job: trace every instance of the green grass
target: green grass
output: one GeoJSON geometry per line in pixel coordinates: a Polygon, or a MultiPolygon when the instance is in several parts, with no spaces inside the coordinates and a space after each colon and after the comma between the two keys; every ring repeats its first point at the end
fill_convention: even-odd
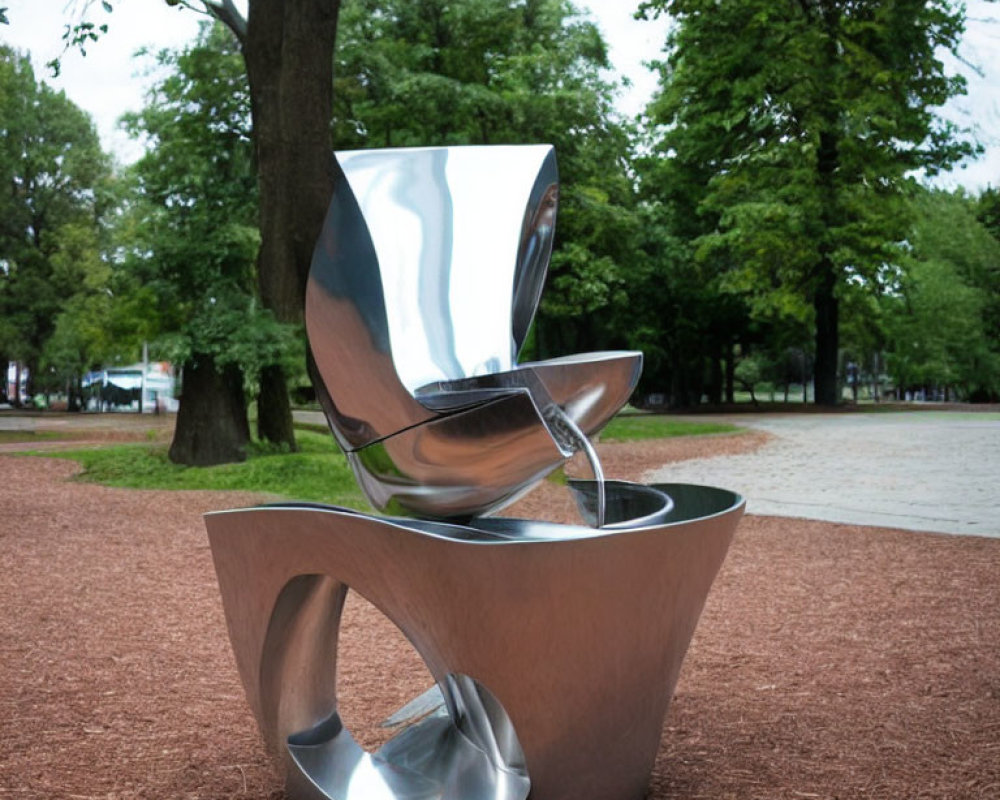
{"type": "Polygon", "coordinates": [[[50,431],[16,430],[0,430],[0,444],[29,443],[57,438],[57,433],[50,431]]]}
{"type": "Polygon", "coordinates": [[[280,453],[255,445],[245,462],[208,467],[185,467],[171,463],[167,457],[167,445],[134,444],[34,454],[71,459],[80,463],[84,470],[77,480],[119,487],[148,489],[245,491],[279,496],[286,499],[321,502],[364,509],[368,506],[358,489],[351,469],[329,434],[325,435],[300,430],[296,436],[300,449],[297,453],[280,453]]]}
{"type": "MultiPolygon", "coordinates": [[[[119,487],[149,489],[243,491],[266,494],[291,500],[312,501],[365,509],[367,504],[357,486],[350,467],[329,433],[320,426],[297,425],[298,453],[283,453],[258,445],[253,445],[246,462],[208,467],[185,467],[171,463],[167,457],[167,445],[139,443],[60,451],[56,453],[34,451],[34,455],[72,459],[83,467],[78,480],[119,487]]],[[[603,441],[622,441],[737,431],[742,429],[727,424],[683,421],[656,415],[632,415],[618,417],[606,427],[602,435],[603,441]]]]}
{"type": "Polygon", "coordinates": [[[742,428],[727,423],[709,422],[696,422],[674,419],[663,415],[644,414],[638,415],[617,416],[602,430],[600,438],[602,442],[621,442],[681,436],[742,432],[742,428]]]}

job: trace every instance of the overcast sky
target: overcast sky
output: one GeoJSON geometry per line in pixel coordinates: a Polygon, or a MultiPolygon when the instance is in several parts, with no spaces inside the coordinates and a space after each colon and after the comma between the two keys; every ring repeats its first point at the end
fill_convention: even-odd
{"type": "MultiPolygon", "coordinates": [[[[141,108],[143,91],[151,79],[140,74],[143,65],[130,57],[142,45],[155,49],[179,45],[192,39],[201,15],[175,7],[168,7],[163,0],[115,0],[113,14],[108,17],[110,35],[90,49],[85,58],[74,52],[64,55],[61,77],[52,79],[43,64],[60,53],[60,39],[67,0],[3,0],[8,9],[9,26],[0,26],[0,39],[21,50],[30,50],[37,76],[64,90],[73,101],[93,115],[106,148],[123,161],[134,160],[142,150],[117,129],[116,120],[123,112],[141,108]]],[[[970,22],[963,48],[963,59],[986,73],[981,76],[962,64],[956,65],[969,79],[969,96],[951,102],[945,115],[965,126],[972,126],[987,151],[983,157],[937,182],[950,186],[963,185],[974,191],[1000,182],[1000,22],[987,1],[969,0],[968,7],[970,22]]],[[[667,25],[665,18],[651,22],[635,21],[632,16],[639,0],[578,0],[577,5],[590,9],[606,37],[615,69],[629,78],[633,85],[620,99],[619,108],[629,116],[641,111],[655,87],[655,77],[642,64],[658,57],[667,25]]]]}

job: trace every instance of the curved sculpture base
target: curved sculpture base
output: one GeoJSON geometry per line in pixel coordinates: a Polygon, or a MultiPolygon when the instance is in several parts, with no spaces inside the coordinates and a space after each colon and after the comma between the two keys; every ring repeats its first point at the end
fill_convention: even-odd
{"type": "Polygon", "coordinates": [[[637,800],[643,796],[659,742],[662,723],[686,651],[709,590],[728,548],[745,503],[736,493],[708,487],[673,485],[652,487],[670,495],[674,504],[630,527],[624,516],[635,508],[633,495],[649,490],[619,482],[609,503],[610,530],[487,517],[463,526],[426,521],[377,518],[331,507],[286,505],[213,513],[206,520],[232,644],[246,693],[265,741],[287,769],[289,797],[313,800],[523,800],[530,789],[533,800],[637,800]],[[375,753],[364,753],[337,716],[336,667],[340,613],[348,586],[363,595],[402,630],[427,665],[439,687],[396,715],[415,720],[375,753]]]}
{"type": "MultiPolygon", "coordinates": [[[[299,800],[440,800],[444,798],[494,798],[498,800],[525,800],[530,786],[522,759],[506,764],[496,751],[488,752],[467,733],[463,733],[448,712],[446,703],[440,691],[436,688],[420,698],[425,711],[375,753],[367,753],[357,744],[335,714],[317,730],[308,732],[309,742],[302,735],[289,737],[288,752],[290,758],[286,795],[299,800]]],[[[465,724],[488,721],[481,706],[462,710],[467,713],[465,724]]],[[[472,683],[466,676],[453,676],[454,680],[472,683]]],[[[501,721],[500,729],[512,732],[507,723],[501,721]]]]}

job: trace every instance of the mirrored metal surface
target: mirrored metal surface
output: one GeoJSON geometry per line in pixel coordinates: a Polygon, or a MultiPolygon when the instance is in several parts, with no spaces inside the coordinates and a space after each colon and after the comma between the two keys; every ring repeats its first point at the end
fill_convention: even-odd
{"type": "Polygon", "coordinates": [[[286,766],[290,798],[349,799],[523,800],[530,788],[532,800],[577,800],[582,797],[635,800],[643,796],[680,665],[715,574],[723,560],[744,503],[735,493],[708,487],[674,486],[643,487],[616,481],[609,486],[609,527],[604,530],[499,518],[477,519],[469,526],[399,518],[385,519],[312,505],[271,507],[209,514],[207,524],[233,648],[249,701],[265,739],[286,766]],[[437,682],[442,705],[430,694],[416,704],[428,713],[399,712],[402,731],[375,753],[361,751],[338,717],[335,678],[340,615],[347,586],[369,599],[407,636],[437,682]],[[645,512],[631,524],[620,515],[645,512]]]}
{"type": "Polygon", "coordinates": [[[387,316],[387,330],[376,333],[379,338],[386,335],[396,373],[411,395],[424,384],[510,370],[538,300],[554,234],[558,184],[554,150],[548,145],[398,149],[340,152],[337,158],[367,226],[375,252],[387,316]]]}
{"type": "MultiPolygon", "coordinates": [[[[339,443],[349,452],[359,481],[377,509],[444,518],[493,512],[578,451],[590,449],[585,437],[599,430],[628,399],[641,370],[641,354],[632,352],[586,354],[519,366],[516,361],[540,297],[552,245],[558,197],[558,181],[554,153],[550,145],[397,149],[337,153],[337,187],[314,257],[307,291],[306,324],[322,384],[319,397],[339,443]],[[529,411],[512,426],[496,426],[498,400],[529,411]],[[477,451],[488,446],[503,450],[509,457],[483,459],[477,451]],[[518,454],[548,452],[544,465],[518,454]]],[[[595,477],[601,470],[590,451],[595,477]]]]}
{"type": "Polygon", "coordinates": [[[264,739],[285,769],[289,800],[526,800],[637,800],[644,795],[665,712],[691,635],[744,505],[735,493],[709,487],[649,486],[606,480],[589,438],[625,404],[639,377],[642,354],[627,352],[584,354],[518,365],[516,358],[538,303],[552,244],[558,194],[554,154],[549,146],[364,151],[338,154],[336,189],[314,258],[306,296],[306,325],[319,374],[318,397],[364,492],[377,508],[402,516],[384,519],[316,504],[288,504],[207,515],[207,525],[231,641],[246,693],[264,739]],[[336,675],[341,612],[349,588],[373,602],[410,640],[437,683],[384,723],[399,733],[373,754],[360,749],[338,714],[336,675]],[[584,526],[482,516],[508,503],[581,449],[590,462],[594,480],[571,482],[584,526]]]}

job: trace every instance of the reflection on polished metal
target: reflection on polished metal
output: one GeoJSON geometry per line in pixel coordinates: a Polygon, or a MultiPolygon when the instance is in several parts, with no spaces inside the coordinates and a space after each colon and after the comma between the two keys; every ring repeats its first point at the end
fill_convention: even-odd
{"type": "Polygon", "coordinates": [[[597,477],[599,468],[585,437],[600,429],[629,398],[642,368],[640,352],[596,353],[518,365],[516,360],[539,300],[552,246],[558,197],[556,160],[551,146],[495,146],[357,151],[337,154],[337,186],[314,257],[306,297],[306,325],[322,385],[319,395],[335,436],[344,449],[369,500],[380,510],[423,517],[466,518],[499,509],[579,450],[585,451],[597,477]]]}
{"type": "Polygon", "coordinates": [[[339,154],[339,179],[313,263],[306,297],[306,327],[322,384],[318,390],[333,433],[346,452],[364,492],[376,507],[402,516],[380,518],[330,506],[289,504],[209,514],[206,520],[233,650],[250,704],[264,739],[285,770],[289,800],[526,800],[637,800],[644,795],[665,714],[690,638],[743,510],[743,499],[727,490],[687,485],[644,486],[605,479],[589,437],[626,403],[641,369],[641,354],[626,352],[587,354],[522,364],[516,360],[538,302],[551,247],[558,194],[553,149],[541,146],[367,151],[339,154]],[[340,618],[348,587],[368,599],[407,635],[436,683],[385,721],[399,732],[374,754],[360,749],[338,714],[336,675],[340,618]],[[580,450],[590,459],[594,480],[568,482],[585,524],[569,525],[487,516],[580,450]]]}
{"type": "Polygon", "coordinates": [[[290,505],[216,513],[207,520],[233,647],[249,700],[266,742],[286,765],[290,797],[323,800],[523,800],[530,786],[532,800],[637,800],[643,796],[680,666],[711,584],[730,543],[744,500],[730,491],[687,485],[645,487],[613,482],[608,487],[608,529],[596,533],[589,527],[485,517],[463,526],[426,520],[376,518],[340,509],[290,505]],[[411,722],[375,754],[362,751],[338,718],[335,679],[339,618],[347,586],[371,601],[407,636],[437,682],[443,705],[436,707],[433,696],[395,716],[411,722]],[[637,510],[646,521],[629,524],[637,510]]]}

